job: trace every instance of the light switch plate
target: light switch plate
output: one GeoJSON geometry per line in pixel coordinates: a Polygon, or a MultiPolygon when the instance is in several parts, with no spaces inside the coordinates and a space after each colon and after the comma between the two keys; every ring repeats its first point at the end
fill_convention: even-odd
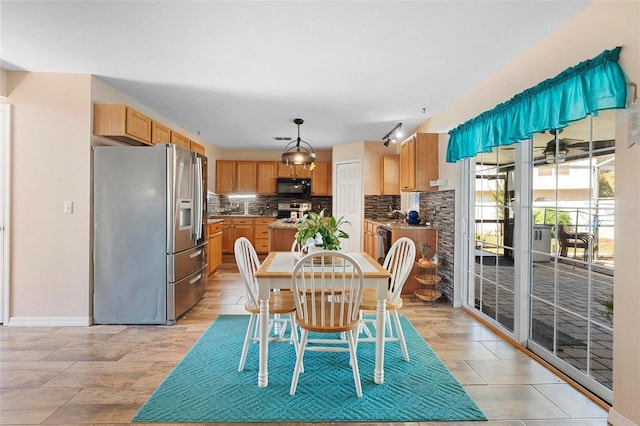
{"type": "Polygon", "coordinates": [[[63,208],[64,214],[72,214],[73,212],[73,201],[64,201],[64,206],[63,208]]]}

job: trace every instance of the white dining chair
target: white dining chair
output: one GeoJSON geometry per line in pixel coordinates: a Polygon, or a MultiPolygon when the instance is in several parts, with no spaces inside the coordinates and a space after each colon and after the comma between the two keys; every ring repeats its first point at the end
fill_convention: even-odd
{"type": "Polygon", "coordinates": [[[302,250],[302,245],[296,240],[298,239],[294,239],[291,246],[291,252],[294,253],[299,254],[302,250]]]}
{"type": "MultiPolygon", "coordinates": [[[[236,262],[244,283],[246,298],[245,310],[251,314],[245,337],[239,364],[238,371],[243,371],[250,341],[259,342],[259,315],[258,282],[255,276],[260,264],[256,251],[250,241],[244,237],[240,237],[235,241],[234,250],[236,262]]],[[[295,324],[295,305],[292,292],[288,291],[270,292],[269,303],[269,312],[272,317],[269,321],[267,332],[270,336],[275,323],[277,333],[269,338],[270,341],[285,342],[292,343],[297,354],[298,351],[298,336],[295,324]],[[288,339],[285,337],[287,325],[290,331],[288,339]],[[288,314],[288,317],[281,317],[282,314],[288,314]]]]}
{"type": "MultiPolygon", "coordinates": [[[[410,360],[399,316],[398,311],[404,305],[401,296],[402,289],[411,271],[415,261],[416,252],[415,243],[410,239],[406,237],[401,237],[392,245],[384,260],[383,267],[392,275],[389,281],[389,289],[386,300],[385,320],[386,324],[385,341],[399,341],[405,362],[410,360]],[[397,336],[394,336],[391,324],[391,315],[393,318],[397,336]]],[[[377,299],[375,289],[365,289],[360,309],[363,314],[366,311],[375,311],[377,307],[377,299]]],[[[363,338],[358,336],[358,343],[363,342],[375,342],[375,338],[372,334],[367,324],[371,324],[375,327],[375,319],[365,318],[362,323],[361,331],[368,336],[363,338]]]]}
{"type": "Polygon", "coordinates": [[[292,286],[296,309],[296,323],[301,330],[300,342],[290,390],[291,395],[295,395],[305,351],[334,352],[349,352],[357,396],[362,397],[362,390],[356,353],[356,340],[355,331],[358,327],[360,320],[359,310],[363,292],[364,280],[361,267],[354,258],[342,252],[332,251],[317,251],[302,257],[294,266],[292,278],[292,286]],[[336,339],[329,338],[309,339],[309,332],[322,333],[336,333],[336,339]],[[339,338],[340,333],[346,333],[347,340],[339,338]]]}

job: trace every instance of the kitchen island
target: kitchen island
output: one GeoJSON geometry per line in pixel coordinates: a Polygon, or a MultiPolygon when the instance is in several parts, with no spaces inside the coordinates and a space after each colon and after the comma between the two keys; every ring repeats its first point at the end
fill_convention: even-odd
{"type": "Polygon", "coordinates": [[[276,220],[267,226],[269,237],[269,251],[290,251],[293,242],[295,238],[295,234],[297,233],[298,225],[295,223],[291,223],[280,220],[276,220]]]}

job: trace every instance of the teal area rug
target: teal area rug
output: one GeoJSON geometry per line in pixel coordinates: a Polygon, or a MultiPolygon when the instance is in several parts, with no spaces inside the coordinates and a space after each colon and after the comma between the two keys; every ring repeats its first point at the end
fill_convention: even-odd
{"type": "Polygon", "coordinates": [[[401,317],[411,361],[406,363],[396,342],[385,345],[385,384],[378,385],[373,382],[375,347],[374,343],[360,343],[357,350],[363,391],[363,398],[357,398],[350,366],[348,353],[328,353],[306,352],[304,360],[305,371],[301,373],[295,396],[288,395],[295,362],[295,354],[292,345],[284,343],[269,343],[269,385],[265,388],[257,387],[258,344],[251,344],[244,372],[237,372],[238,362],[248,320],[247,315],[221,315],[209,328],[140,409],[132,420],[136,422],[394,422],[486,420],[486,417],[406,318],[401,317]]]}

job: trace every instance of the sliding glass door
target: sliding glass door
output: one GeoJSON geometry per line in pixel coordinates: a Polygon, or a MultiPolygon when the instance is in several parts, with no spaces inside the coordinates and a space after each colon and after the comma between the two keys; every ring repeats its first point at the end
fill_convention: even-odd
{"type": "Polygon", "coordinates": [[[612,333],[614,250],[615,150],[613,112],[603,110],[598,117],[590,117],[572,124],[559,132],[546,132],[520,144],[497,148],[492,153],[482,154],[466,163],[470,201],[466,210],[470,246],[466,303],[515,339],[605,400],[611,401],[612,375],[612,333]]]}

